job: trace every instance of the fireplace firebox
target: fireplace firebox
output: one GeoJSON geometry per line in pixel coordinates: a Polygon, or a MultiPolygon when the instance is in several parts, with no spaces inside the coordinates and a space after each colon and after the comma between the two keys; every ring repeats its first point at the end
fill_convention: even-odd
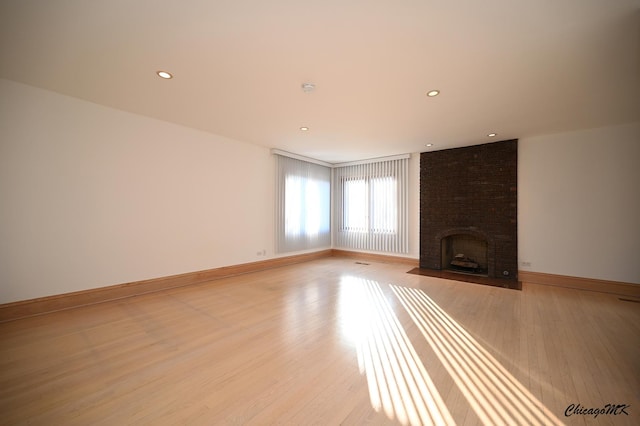
{"type": "Polygon", "coordinates": [[[441,268],[445,270],[450,270],[458,272],[488,276],[488,243],[487,239],[472,233],[456,233],[441,239],[441,268]]]}

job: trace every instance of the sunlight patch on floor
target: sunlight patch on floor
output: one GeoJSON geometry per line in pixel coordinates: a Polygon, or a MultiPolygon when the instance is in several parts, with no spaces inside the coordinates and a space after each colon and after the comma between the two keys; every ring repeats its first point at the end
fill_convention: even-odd
{"type": "Polygon", "coordinates": [[[375,410],[384,412],[388,418],[393,419],[404,425],[450,425],[455,423],[403,328],[377,282],[348,276],[341,281],[341,306],[345,306],[343,326],[343,334],[356,345],[360,372],[366,376],[372,406],[375,410]]]}
{"type": "Polygon", "coordinates": [[[487,425],[509,425],[516,424],[543,425],[559,425],[564,424],[555,416],[520,383],[486,350],[461,326],[443,310],[423,290],[391,285],[392,290],[417,326],[482,422],[487,425]]]}

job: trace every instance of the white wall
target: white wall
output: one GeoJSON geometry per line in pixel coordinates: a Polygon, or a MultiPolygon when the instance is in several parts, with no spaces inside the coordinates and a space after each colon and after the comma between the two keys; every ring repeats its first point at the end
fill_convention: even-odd
{"type": "Polygon", "coordinates": [[[256,255],[259,250],[267,249],[267,257],[273,257],[274,161],[267,149],[113,109],[5,80],[0,80],[0,303],[15,301],[265,259],[256,255]]]}
{"type": "Polygon", "coordinates": [[[409,254],[406,256],[416,260],[416,266],[420,255],[420,153],[412,153],[409,163],[409,254]]]}
{"type": "MultiPolygon", "coordinates": [[[[278,257],[274,252],[274,199],[275,170],[273,158],[268,149],[114,109],[6,80],[0,78],[0,303],[22,300],[278,257]],[[266,257],[256,254],[266,249],[266,257]]],[[[419,154],[414,154],[410,162],[410,257],[418,259],[419,249],[419,154]]]]}
{"type": "MultiPolygon", "coordinates": [[[[0,79],[0,303],[10,302],[259,260],[274,257],[274,160],[267,149],[0,79]],[[267,249],[266,257],[257,257],[256,252],[267,249]]],[[[519,151],[519,253],[521,269],[556,274],[640,283],[640,189],[640,123],[630,125],[520,139],[519,151]]],[[[410,163],[410,258],[419,258],[419,154],[413,154],[410,163]]]]}
{"type": "Polygon", "coordinates": [[[634,124],[519,139],[519,253],[520,269],[546,273],[633,283],[640,283],[640,123],[634,124]],[[530,268],[522,262],[531,262],[530,268]]]}

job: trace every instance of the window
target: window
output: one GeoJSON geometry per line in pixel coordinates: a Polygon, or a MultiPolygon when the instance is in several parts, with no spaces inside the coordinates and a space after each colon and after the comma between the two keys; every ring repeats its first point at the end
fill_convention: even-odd
{"type": "Polygon", "coordinates": [[[382,233],[396,233],[398,228],[397,219],[397,183],[395,177],[391,176],[372,178],[348,178],[342,181],[343,191],[343,230],[353,232],[382,233]]]}
{"type": "Polygon", "coordinates": [[[336,226],[334,232],[334,243],[338,247],[397,253],[408,253],[408,209],[407,205],[408,201],[407,187],[408,183],[408,155],[390,160],[349,165],[334,168],[334,215],[336,226]]]}
{"type": "Polygon", "coordinates": [[[330,168],[316,164],[276,154],[277,174],[277,184],[276,217],[277,223],[276,230],[277,252],[287,252],[326,247],[330,247],[331,243],[330,224],[330,180],[331,172],[330,168]]]}
{"type": "Polygon", "coordinates": [[[343,230],[354,232],[368,232],[368,189],[367,180],[363,179],[346,179],[342,181],[343,189],[343,230]]]}

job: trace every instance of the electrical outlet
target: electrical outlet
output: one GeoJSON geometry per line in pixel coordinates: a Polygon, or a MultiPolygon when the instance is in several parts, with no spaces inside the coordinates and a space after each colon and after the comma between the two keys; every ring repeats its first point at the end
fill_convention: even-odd
{"type": "Polygon", "coordinates": [[[522,261],[521,264],[522,267],[531,267],[532,265],[530,261],[522,261]]]}

